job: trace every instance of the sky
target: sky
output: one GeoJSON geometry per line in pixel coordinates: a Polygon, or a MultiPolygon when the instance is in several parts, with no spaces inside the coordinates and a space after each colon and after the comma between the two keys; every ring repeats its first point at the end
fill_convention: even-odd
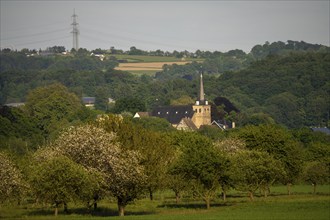
{"type": "Polygon", "coordinates": [[[72,25],[71,27],[73,11],[78,15],[77,19],[79,31],[79,47],[91,50],[99,48],[104,49],[114,48],[126,50],[133,46],[139,49],[150,51],[159,49],[165,51],[182,51],[186,50],[193,52],[197,50],[225,52],[234,49],[241,49],[248,53],[255,45],[269,42],[293,40],[330,46],[330,19],[329,14],[330,0],[320,1],[316,0],[292,1],[279,0],[275,1],[266,0],[218,1],[176,1],[172,0],[164,1],[86,1],[58,1],[0,0],[0,48],[10,48],[18,51],[23,48],[34,49],[45,49],[52,46],[64,46],[69,51],[73,46],[72,25]]]}

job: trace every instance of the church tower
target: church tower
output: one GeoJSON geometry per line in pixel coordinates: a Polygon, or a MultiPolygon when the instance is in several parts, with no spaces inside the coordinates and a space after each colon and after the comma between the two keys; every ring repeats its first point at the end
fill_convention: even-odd
{"type": "Polygon", "coordinates": [[[204,91],[203,81],[203,77],[201,73],[200,78],[200,88],[198,100],[196,101],[195,105],[191,106],[193,107],[194,114],[192,118],[192,120],[196,126],[198,128],[199,128],[203,125],[211,125],[211,106],[209,105],[207,100],[205,100],[204,91]]]}

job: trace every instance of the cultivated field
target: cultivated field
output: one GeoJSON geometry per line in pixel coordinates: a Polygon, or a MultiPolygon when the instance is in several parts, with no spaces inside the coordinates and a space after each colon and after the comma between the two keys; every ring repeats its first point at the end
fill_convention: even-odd
{"type": "Polygon", "coordinates": [[[48,206],[37,205],[25,202],[20,205],[0,205],[0,219],[16,219],[45,220],[51,219],[62,220],[76,219],[81,220],[121,219],[130,220],[216,220],[220,219],[231,220],[330,220],[330,185],[318,186],[317,194],[312,194],[312,186],[304,185],[299,186],[293,186],[292,190],[293,194],[289,196],[285,194],[286,190],[286,186],[280,186],[272,187],[270,196],[266,198],[260,195],[256,195],[255,201],[251,202],[248,199],[246,193],[233,191],[228,194],[228,199],[226,203],[221,200],[220,196],[213,201],[210,209],[206,211],[204,202],[190,197],[184,197],[179,204],[175,204],[175,199],[171,191],[161,192],[156,193],[153,202],[146,198],[142,198],[131,204],[126,207],[126,217],[117,217],[117,207],[116,202],[105,199],[100,202],[97,210],[91,214],[87,214],[86,209],[82,204],[69,203],[69,214],[64,214],[61,209],[58,217],[53,216],[54,210],[48,206]]]}
{"type": "Polygon", "coordinates": [[[175,64],[180,65],[184,65],[191,62],[185,61],[180,61],[178,62],[150,62],[132,63],[120,63],[118,67],[116,67],[116,69],[126,71],[142,71],[146,70],[147,71],[149,70],[158,71],[162,70],[163,65],[168,64],[166,65],[171,65],[175,64]]]}
{"type": "Polygon", "coordinates": [[[205,59],[189,58],[182,60],[184,59],[174,57],[158,56],[153,56],[131,55],[113,55],[117,58],[116,59],[121,61],[122,62],[118,64],[120,65],[114,69],[131,72],[138,75],[145,74],[152,75],[159,71],[163,70],[162,69],[163,65],[168,64],[166,65],[171,65],[175,64],[180,65],[184,65],[188,63],[190,63],[194,61],[199,62],[201,62],[205,59]]]}

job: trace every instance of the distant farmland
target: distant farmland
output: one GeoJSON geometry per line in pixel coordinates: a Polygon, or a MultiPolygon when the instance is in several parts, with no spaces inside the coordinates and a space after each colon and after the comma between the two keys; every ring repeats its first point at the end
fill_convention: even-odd
{"type": "Polygon", "coordinates": [[[186,61],[180,61],[178,62],[150,62],[132,63],[120,63],[118,67],[116,67],[116,69],[126,71],[158,71],[162,70],[163,65],[168,64],[166,65],[171,65],[175,64],[180,65],[184,65],[192,62],[186,61]]]}
{"type": "Polygon", "coordinates": [[[139,74],[149,74],[153,75],[154,74],[158,71],[162,70],[163,65],[167,64],[168,65],[174,65],[172,64],[183,65],[193,62],[194,61],[201,62],[205,59],[191,58],[185,58],[187,59],[183,60],[180,58],[173,57],[159,56],[152,56],[130,55],[114,55],[117,59],[121,61],[119,64],[115,69],[124,71],[128,71],[132,73],[139,74]]]}

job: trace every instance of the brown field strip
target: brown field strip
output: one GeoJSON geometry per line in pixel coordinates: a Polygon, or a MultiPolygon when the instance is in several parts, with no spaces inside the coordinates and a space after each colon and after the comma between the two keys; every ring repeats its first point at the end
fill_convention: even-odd
{"type": "Polygon", "coordinates": [[[117,67],[114,69],[126,71],[141,70],[162,70],[163,65],[168,64],[166,65],[171,65],[175,64],[180,65],[184,65],[191,62],[184,61],[180,62],[159,62],[133,63],[120,63],[118,67],[117,67]]]}

